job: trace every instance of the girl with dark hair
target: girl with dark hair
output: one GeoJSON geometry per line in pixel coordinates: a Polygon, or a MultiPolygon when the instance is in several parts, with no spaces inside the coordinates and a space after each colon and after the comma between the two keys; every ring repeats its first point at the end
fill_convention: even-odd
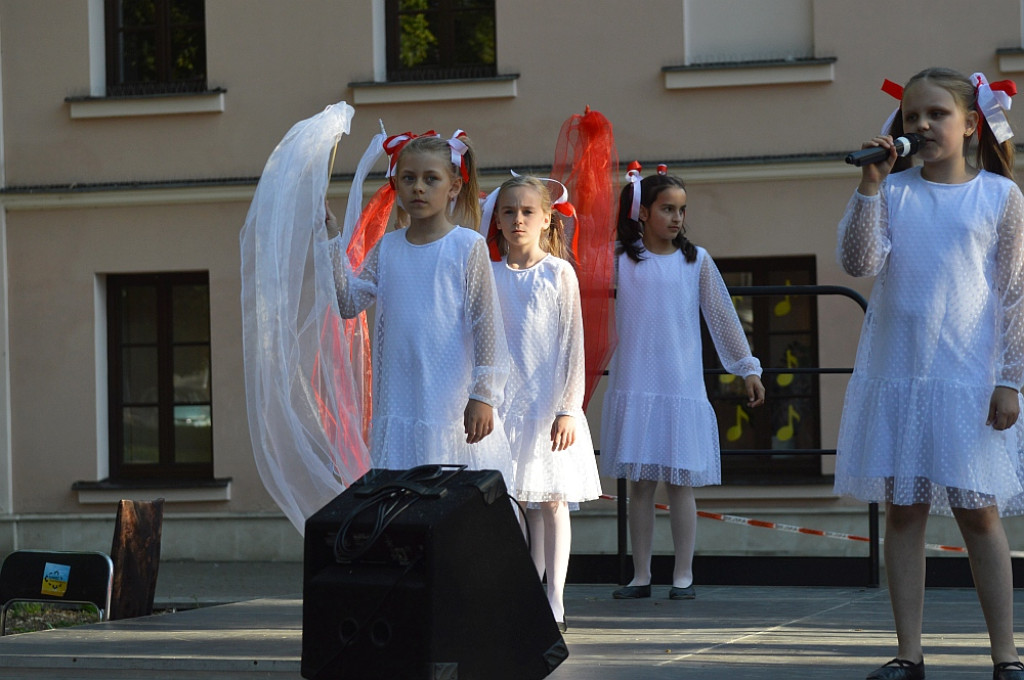
{"type": "Polygon", "coordinates": [[[639,164],[630,164],[629,181],[619,197],[616,318],[619,341],[609,369],[609,385],[603,401],[601,436],[601,468],[604,475],[629,479],[629,524],[634,570],[632,582],[612,593],[616,599],[651,597],[651,560],[655,511],[654,495],[659,481],[667,484],[675,559],[670,599],[694,599],[692,564],[697,520],[693,486],[721,484],[718,421],[706,393],[703,375],[700,320],[702,313],[725,370],[744,379],[749,408],[763,404],[765,394],[759,361],[753,355],[721,274],[706,251],[685,238],[686,188],[681,180],[662,171],[641,180],[639,164]]]}

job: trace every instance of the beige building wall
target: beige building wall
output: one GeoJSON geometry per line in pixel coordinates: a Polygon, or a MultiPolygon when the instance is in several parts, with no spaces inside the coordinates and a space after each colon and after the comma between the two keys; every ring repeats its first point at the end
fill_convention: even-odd
{"type": "MultiPolygon", "coordinates": [[[[512,169],[546,169],[562,122],[588,105],[613,121],[620,159],[667,163],[688,182],[691,237],[718,258],[814,254],[818,283],[850,286],[867,296],[871,284],[842,275],[834,262],[835,226],[859,176],[840,157],[875,133],[896,102],[878,90],[883,78],[899,81],[932,64],[986,72],[990,80],[1022,77],[1022,7],[1018,0],[979,4],[964,0],[907,0],[902,2],[823,0],[647,0],[629,4],[608,0],[496,0],[498,72],[511,77],[487,82],[389,84],[382,82],[383,0],[209,0],[206,4],[208,84],[224,91],[198,97],[106,99],[103,94],[102,0],[0,0],[0,169],[2,173],[0,341],[0,396],[0,553],[15,547],[94,548],[108,543],[117,496],[168,498],[164,557],[198,559],[301,559],[301,539],[267,495],[254,467],[246,417],[242,366],[238,236],[258,177],[270,152],[292,124],[342,99],[356,107],[351,136],[341,141],[334,173],[349,174],[381,118],[389,132],[467,129],[480,152],[484,186],[495,186],[512,169]],[[103,281],[109,273],[202,270],[210,272],[215,476],[232,479],[227,492],[157,488],[88,495],[71,489],[73,482],[104,479],[107,459],[103,281]],[[716,11],[764,36],[794,28],[798,61],[749,63],[773,48],[746,42],[721,49],[734,62],[728,68],[682,67],[716,45],[716,11]]],[[[833,498],[827,485],[808,487],[724,487],[701,490],[702,507],[820,528],[865,533],[864,507],[833,498]]],[[[864,554],[863,547],[702,522],[697,551],[735,553],[864,554]]],[[[826,298],[819,303],[821,364],[851,365],[862,315],[855,304],[826,298]]],[[[613,505],[600,500],[575,519],[577,552],[614,552],[613,505]]],[[[822,446],[834,446],[845,378],[822,378],[822,446]]],[[[948,524],[935,522],[935,540],[958,543],[948,524]]],[[[332,183],[331,198],[344,200],[345,179],[332,183]]],[[[600,401],[589,414],[597,435],[600,401]]],[[[1010,120],[1020,130],[1016,108],[1010,120]]]]}

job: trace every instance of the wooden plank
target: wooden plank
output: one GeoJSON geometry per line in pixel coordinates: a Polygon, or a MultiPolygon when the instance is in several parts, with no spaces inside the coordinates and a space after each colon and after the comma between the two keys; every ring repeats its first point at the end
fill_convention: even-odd
{"type": "Polygon", "coordinates": [[[110,620],[152,615],[159,565],[162,528],[163,498],[152,501],[121,500],[117,511],[111,556],[114,566],[114,575],[110,616],[110,620]]]}

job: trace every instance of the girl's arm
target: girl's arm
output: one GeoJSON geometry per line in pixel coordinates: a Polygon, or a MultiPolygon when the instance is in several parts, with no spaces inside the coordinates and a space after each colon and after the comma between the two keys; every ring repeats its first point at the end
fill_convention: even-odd
{"type": "Polygon", "coordinates": [[[1024,196],[1016,186],[1010,187],[1004,211],[997,228],[996,282],[1001,311],[1001,356],[996,375],[996,385],[1019,390],[1024,382],[1024,196]]]}
{"type": "Polygon", "coordinates": [[[884,188],[873,195],[865,195],[858,191],[854,193],[847,206],[838,230],[837,261],[846,273],[856,277],[877,275],[881,270],[891,249],[891,244],[889,236],[887,203],[884,188]]]}
{"type": "Polygon", "coordinates": [[[376,298],[379,242],[364,261],[358,277],[352,272],[351,264],[340,237],[341,231],[335,216],[325,200],[326,217],[325,221],[328,237],[327,246],[332,265],[339,305],[340,315],[344,318],[353,318],[372,304],[376,298]]]}
{"type": "Polygon", "coordinates": [[[717,352],[723,366],[728,372],[745,378],[752,375],[758,377],[763,373],[759,360],[752,356],[748,342],[725,283],[711,257],[705,253],[700,262],[701,269],[699,281],[700,291],[700,306],[717,352]]]}
{"type": "Polygon", "coordinates": [[[468,398],[493,407],[501,405],[510,367],[510,360],[493,272],[484,239],[480,238],[474,241],[467,263],[467,289],[464,313],[473,335],[473,368],[468,398]]]}
{"type": "Polygon", "coordinates": [[[562,266],[558,274],[559,331],[558,344],[559,360],[555,380],[562,379],[561,394],[556,404],[556,412],[551,432],[552,450],[563,450],[575,443],[575,415],[582,412],[586,381],[584,333],[578,280],[571,266],[562,266]]]}

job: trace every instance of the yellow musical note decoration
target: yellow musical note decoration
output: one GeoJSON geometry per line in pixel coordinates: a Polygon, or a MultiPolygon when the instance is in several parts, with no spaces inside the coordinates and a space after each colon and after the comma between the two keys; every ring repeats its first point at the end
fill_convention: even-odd
{"type": "MultiPolygon", "coordinates": [[[[788,373],[784,373],[777,376],[777,384],[781,387],[787,387],[794,381],[794,374],[788,373]]],[[[791,350],[787,348],[786,353],[786,368],[794,368],[799,366],[798,360],[791,350]]]]}
{"type": "MultiPolygon", "coordinates": [[[[792,311],[792,306],[789,295],[786,295],[783,300],[777,303],[774,308],[774,315],[778,317],[787,315],[792,311]]],[[[787,286],[791,285],[791,281],[788,278],[785,282],[786,287],[787,286]]]]}
{"type": "Polygon", "coordinates": [[[776,434],[776,438],[780,441],[788,441],[792,439],[794,435],[793,421],[800,421],[800,415],[792,405],[789,405],[788,410],[788,420],[787,424],[779,429],[776,434]]]}
{"type": "Polygon", "coordinates": [[[741,405],[736,405],[736,423],[727,429],[726,436],[728,441],[737,441],[742,435],[742,424],[744,421],[749,422],[749,416],[742,407],[741,405]]]}

